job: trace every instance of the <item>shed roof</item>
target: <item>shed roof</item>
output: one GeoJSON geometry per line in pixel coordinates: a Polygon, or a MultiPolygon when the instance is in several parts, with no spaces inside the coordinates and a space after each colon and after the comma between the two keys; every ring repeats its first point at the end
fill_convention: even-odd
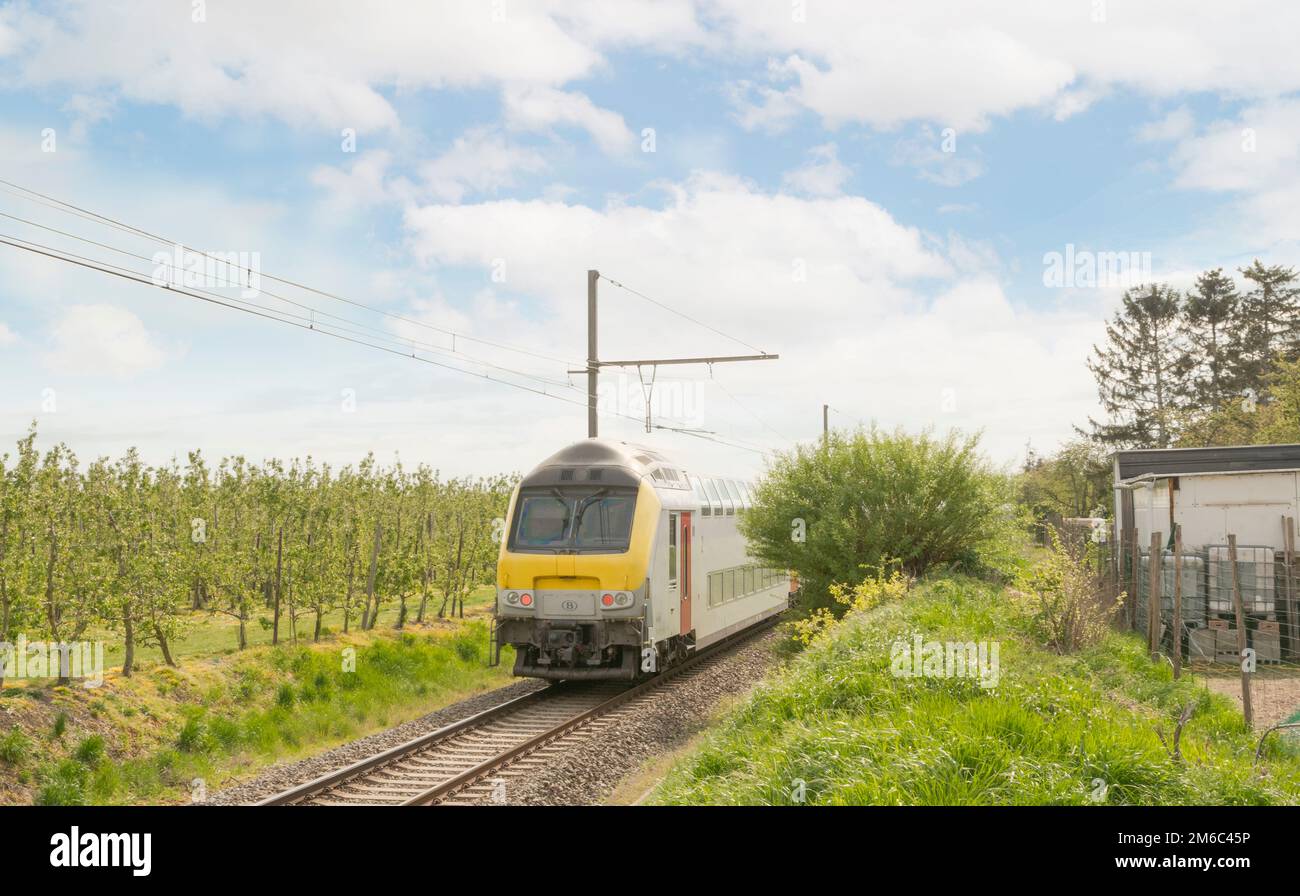
{"type": "Polygon", "coordinates": [[[1217,473],[1282,471],[1300,469],[1300,444],[1168,449],[1139,449],[1119,451],[1114,453],[1119,481],[1146,475],[1172,476],[1217,473]]]}

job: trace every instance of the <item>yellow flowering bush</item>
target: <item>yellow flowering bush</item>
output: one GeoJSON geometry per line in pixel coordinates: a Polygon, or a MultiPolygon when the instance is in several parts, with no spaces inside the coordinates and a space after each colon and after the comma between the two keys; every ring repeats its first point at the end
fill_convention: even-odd
{"type": "MultiPolygon", "coordinates": [[[[895,563],[884,563],[877,567],[874,575],[854,585],[837,583],[830,585],[829,592],[833,600],[843,608],[842,615],[869,610],[884,603],[901,599],[911,586],[912,580],[895,563]]],[[[837,620],[836,615],[828,608],[817,608],[809,616],[795,621],[793,639],[805,648],[826,636],[837,620]]]]}

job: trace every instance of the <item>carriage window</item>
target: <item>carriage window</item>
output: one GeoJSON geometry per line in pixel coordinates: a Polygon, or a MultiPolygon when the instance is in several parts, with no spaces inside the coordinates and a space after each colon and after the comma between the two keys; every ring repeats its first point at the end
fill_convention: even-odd
{"type": "Polygon", "coordinates": [[[677,546],[679,513],[671,511],[668,515],[668,585],[670,589],[676,587],[678,579],[678,555],[677,546]]]}
{"type": "Polygon", "coordinates": [[[690,476],[689,480],[695,494],[701,505],[701,515],[710,517],[711,513],[710,499],[705,490],[701,481],[698,477],[690,476]]]}
{"type": "Polygon", "coordinates": [[[714,516],[719,516],[724,514],[723,507],[724,503],[716,480],[710,479],[703,480],[704,486],[710,497],[714,516]]]}
{"type": "Polygon", "coordinates": [[[728,493],[732,499],[732,506],[728,508],[728,514],[734,514],[736,510],[743,509],[743,501],[739,490],[735,482],[730,480],[723,480],[728,493]]]}
{"type": "Polygon", "coordinates": [[[742,481],[737,483],[739,489],[743,500],[744,507],[749,510],[753,505],[753,493],[748,484],[742,481]]]}

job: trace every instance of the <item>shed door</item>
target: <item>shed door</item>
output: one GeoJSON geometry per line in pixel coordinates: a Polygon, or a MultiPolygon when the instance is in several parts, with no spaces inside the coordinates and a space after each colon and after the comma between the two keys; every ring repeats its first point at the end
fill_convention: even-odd
{"type": "Polygon", "coordinates": [[[691,604],[693,596],[691,585],[691,547],[693,535],[690,512],[681,512],[680,517],[680,534],[678,539],[680,560],[680,574],[679,579],[681,634],[686,636],[692,629],[692,619],[691,604]]]}

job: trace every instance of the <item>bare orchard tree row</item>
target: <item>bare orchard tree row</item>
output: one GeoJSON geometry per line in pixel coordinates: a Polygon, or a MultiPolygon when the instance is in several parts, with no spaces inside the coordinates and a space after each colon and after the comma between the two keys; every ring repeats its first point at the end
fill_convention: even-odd
{"type": "Polygon", "coordinates": [[[249,623],[269,619],[273,642],[321,637],[324,614],[341,609],[344,628],[373,629],[384,607],[396,604],[396,627],[436,616],[463,615],[465,595],[492,577],[499,526],[513,482],[509,478],[445,479],[429,467],[380,466],[372,456],[336,470],[308,459],[253,465],[241,457],[223,458],[214,468],[196,451],[185,462],[150,468],[133,449],[117,460],[102,458],[83,466],[65,444],[38,451],[35,424],[13,453],[0,456],[0,642],[13,642],[18,634],[57,642],[79,640],[88,632],[107,629],[120,634],[125,648],[124,675],[132,673],[136,647],[154,645],[171,664],[173,645],[202,613],[224,614],[237,621],[238,647],[247,647],[249,623]]]}

